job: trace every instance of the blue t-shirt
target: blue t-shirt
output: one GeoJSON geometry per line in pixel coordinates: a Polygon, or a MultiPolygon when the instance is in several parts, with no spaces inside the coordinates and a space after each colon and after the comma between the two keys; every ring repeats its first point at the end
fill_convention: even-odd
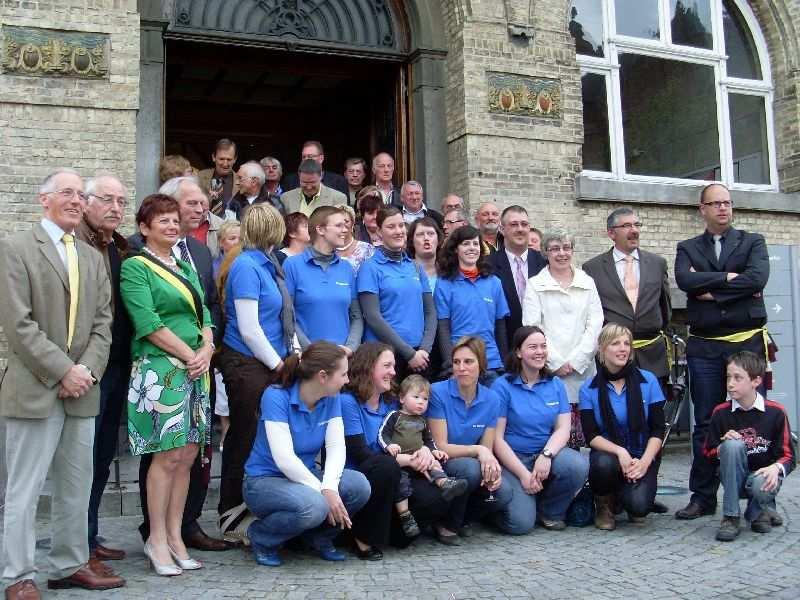
{"type": "MultiPolygon", "coordinates": [[[[590,387],[594,378],[588,380],[581,386],[579,396],[579,410],[586,410],[591,409],[601,435],[610,440],[610,434],[606,426],[603,422],[599,405],[599,389],[590,387]]],[[[626,440],[630,439],[628,428],[627,401],[627,391],[624,386],[622,392],[618,394],[612,384],[608,383],[608,395],[612,410],[622,434],[626,440]]],[[[649,416],[649,405],[664,401],[664,396],[656,376],[647,370],[639,369],[639,373],[643,376],[644,380],[640,385],[644,409],[645,422],[649,416]]],[[[639,457],[645,448],[634,448],[630,443],[626,443],[625,447],[635,457],[639,457]]]]}
{"type": "Polygon", "coordinates": [[[313,261],[313,251],[307,248],[303,253],[287,258],[283,264],[288,292],[292,296],[298,326],[311,342],[323,340],[342,345],[347,341],[350,325],[349,307],[356,294],[355,276],[352,265],[336,256],[325,271],[313,261]]]}
{"type": "MultiPolygon", "coordinates": [[[[357,280],[358,293],[368,292],[378,295],[381,314],[387,323],[400,337],[403,341],[413,348],[418,348],[422,340],[424,329],[424,315],[422,295],[431,292],[426,273],[416,263],[406,256],[399,262],[388,259],[381,251],[377,251],[374,255],[364,262],[358,273],[357,280]]],[[[379,339],[368,325],[365,325],[364,341],[375,341],[379,339]]]]}
{"type": "Polygon", "coordinates": [[[507,375],[496,379],[491,389],[499,396],[500,406],[498,416],[507,418],[504,436],[505,440],[514,451],[523,454],[538,454],[543,450],[553,432],[559,415],[570,413],[571,409],[565,387],[557,376],[539,380],[529,388],[522,380],[520,376],[507,375]]]}
{"type": "Polygon", "coordinates": [[[485,386],[478,384],[477,394],[469,408],[459,394],[458,385],[455,379],[450,379],[435,383],[431,387],[431,395],[427,415],[428,419],[442,419],[447,421],[448,443],[460,445],[474,445],[479,443],[486,429],[496,427],[499,401],[495,393],[485,386]]]}
{"type": "Polygon", "coordinates": [[[226,324],[223,341],[230,348],[250,357],[254,356],[243,340],[238,324],[234,301],[238,299],[258,300],[258,319],[268,341],[279,356],[285,357],[287,353],[287,345],[284,339],[283,328],[281,318],[282,298],[276,283],[274,267],[262,250],[246,249],[233,261],[225,286],[225,310],[226,324]]]}
{"type": "Polygon", "coordinates": [[[473,282],[459,272],[454,279],[439,278],[434,295],[438,319],[449,319],[451,327],[451,340],[453,344],[462,337],[468,335],[480,336],[486,344],[486,355],[489,369],[498,369],[502,367],[502,361],[495,338],[495,322],[510,314],[501,282],[496,276],[479,277],[473,282]]]}
{"type": "Polygon", "coordinates": [[[323,397],[315,406],[311,412],[299,396],[300,383],[296,382],[291,388],[286,389],[274,384],[264,391],[261,401],[261,414],[253,447],[245,466],[245,471],[248,476],[285,477],[276,464],[267,440],[264,423],[267,421],[288,423],[292,439],[294,453],[312,473],[315,469],[315,458],[324,445],[328,421],[341,417],[341,396],[323,397]]]}
{"type": "MultiPolygon", "coordinates": [[[[386,396],[382,395],[377,410],[373,410],[364,403],[359,402],[352,393],[344,393],[340,394],[342,405],[342,413],[345,436],[364,434],[367,446],[377,454],[383,454],[383,450],[378,443],[378,431],[386,416],[392,411],[398,409],[398,404],[395,400],[384,401],[386,396]]],[[[348,456],[347,468],[355,468],[348,456]]]]}

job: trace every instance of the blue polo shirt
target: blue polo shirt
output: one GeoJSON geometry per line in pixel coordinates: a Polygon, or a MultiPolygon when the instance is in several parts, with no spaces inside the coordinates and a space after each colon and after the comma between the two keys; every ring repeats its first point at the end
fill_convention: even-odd
{"type": "MultiPolygon", "coordinates": [[[[600,410],[598,389],[590,387],[593,379],[588,380],[581,386],[579,394],[579,410],[591,409],[601,435],[608,439],[610,434],[603,421],[600,410]]],[[[649,417],[649,405],[664,401],[664,397],[656,375],[646,370],[638,369],[645,380],[640,384],[645,420],[649,417]]],[[[615,417],[622,432],[627,431],[628,424],[627,407],[627,389],[623,387],[622,392],[618,393],[612,384],[608,383],[608,389],[609,401],[615,417]]]]}
{"type": "Polygon", "coordinates": [[[449,319],[451,326],[451,342],[454,343],[463,336],[474,335],[481,337],[486,344],[486,355],[489,369],[498,369],[502,367],[502,361],[495,338],[495,321],[506,317],[510,313],[500,279],[495,276],[479,277],[473,282],[459,272],[454,279],[439,278],[434,295],[438,319],[449,319]]]}
{"type": "Polygon", "coordinates": [[[238,299],[258,300],[258,319],[268,341],[279,356],[284,357],[287,351],[280,314],[282,309],[282,298],[276,283],[274,267],[262,250],[246,249],[233,261],[225,286],[225,312],[226,324],[223,341],[230,348],[250,357],[254,356],[243,340],[238,324],[234,301],[238,299]]]}
{"type": "MultiPolygon", "coordinates": [[[[352,393],[343,393],[340,395],[342,404],[342,413],[345,436],[363,434],[367,445],[375,454],[383,454],[383,450],[380,446],[378,440],[378,432],[383,421],[390,412],[399,408],[396,401],[383,395],[376,410],[369,408],[365,403],[361,403],[352,393]]],[[[355,466],[348,457],[347,467],[351,469],[355,466]]]]}
{"type": "Polygon", "coordinates": [[[553,432],[559,415],[570,413],[571,409],[564,384],[558,377],[542,378],[530,387],[525,384],[520,376],[505,375],[497,379],[491,388],[499,398],[500,406],[498,416],[507,418],[504,438],[514,452],[525,454],[537,454],[542,451],[553,432]]]}
{"type": "MultiPolygon", "coordinates": [[[[416,263],[404,254],[400,262],[388,259],[380,250],[362,264],[357,277],[357,293],[367,292],[375,294],[379,297],[380,312],[385,320],[400,337],[403,341],[413,348],[418,348],[422,340],[424,329],[424,314],[422,297],[423,293],[430,293],[430,287],[426,274],[416,263]]],[[[379,339],[368,325],[365,325],[364,341],[374,341],[379,339]]]]}
{"type": "Polygon", "coordinates": [[[298,326],[311,342],[323,340],[342,345],[347,341],[350,324],[349,308],[353,299],[357,297],[354,271],[350,264],[336,256],[325,271],[313,261],[313,250],[307,248],[303,253],[287,258],[283,264],[288,292],[292,296],[298,326]]]}
{"type": "Polygon", "coordinates": [[[285,477],[276,464],[267,440],[264,421],[288,423],[292,438],[294,453],[312,473],[315,469],[315,458],[324,445],[328,421],[341,416],[341,400],[339,395],[332,397],[324,397],[316,404],[313,411],[309,410],[299,397],[299,389],[300,385],[299,381],[287,389],[274,384],[264,391],[261,401],[261,411],[254,444],[244,469],[248,476],[285,477]]]}
{"type": "Polygon", "coordinates": [[[459,394],[458,385],[455,379],[451,379],[435,383],[431,387],[431,395],[427,415],[428,419],[442,419],[447,421],[448,443],[460,445],[473,445],[478,444],[486,429],[496,427],[499,400],[493,391],[479,384],[477,394],[469,408],[459,394]]]}

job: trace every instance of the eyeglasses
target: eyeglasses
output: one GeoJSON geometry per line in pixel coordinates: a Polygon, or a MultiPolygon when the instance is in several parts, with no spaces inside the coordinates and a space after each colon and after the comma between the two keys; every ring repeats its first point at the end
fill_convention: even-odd
{"type": "Polygon", "coordinates": [[[557,253],[563,251],[568,253],[573,251],[573,246],[570,244],[566,244],[562,246],[551,246],[547,248],[546,252],[557,253]]]}
{"type": "Polygon", "coordinates": [[[452,220],[445,219],[444,222],[446,224],[452,225],[454,224],[465,223],[465,220],[462,219],[452,220]]]}
{"type": "Polygon", "coordinates": [[[105,196],[101,196],[94,194],[87,195],[98,200],[106,206],[109,206],[115,203],[121,208],[124,209],[127,204],[127,199],[122,196],[115,196],[111,195],[105,196]]]}
{"type": "Polygon", "coordinates": [[[729,208],[732,206],[732,202],[728,200],[723,200],[721,201],[711,201],[702,203],[703,206],[712,206],[717,209],[722,208],[729,208]]]}
{"type": "Polygon", "coordinates": [[[618,225],[612,226],[612,229],[622,228],[628,230],[632,229],[634,227],[638,229],[642,229],[643,223],[640,221],[636,221],[638,222],[620,224],[618,225]]]}
{"type": "Polygon", "coordinates": [[[67,201],[72,199],[76,194],[80,200],[85,202],[87,200],[87,196],[84,192],[80,190],[76,190],[72,188],[66,188],[54,191],[48,193],[57,195],[63,200],[67,201]]]}

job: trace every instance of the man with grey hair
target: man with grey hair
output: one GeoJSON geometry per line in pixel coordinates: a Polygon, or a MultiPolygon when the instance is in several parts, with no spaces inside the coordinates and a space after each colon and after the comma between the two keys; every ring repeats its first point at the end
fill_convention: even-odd
{"type": "Polygon", "coordinates": [[[393,157],[388,152],[380,152],[374,156],[372,163],[372,171],[375,185],[380,192],[385,205],[394,205],[400,208],[400,204],[399,199],[400,191],[393,183],[395,164],[393,157]]]}
{"type": "Polygon", "coordinates": [[[497,251],[502,247],[503,239],[503,235],[499,232],[500,226],[500,211],[497,205],[493,202],[484,202],[479,205],[475,215],[475,220],[476,226],[480,231],[483,242],[483,253],[487,256],[497,251]]]}
{"type": "Polygon", "coordinates": [[[281,162],[276,158],[271,156],[267,156],[261,159],[260,164],[265,171],[266,179],[265,185],[269,194],[278,198],[284,191],[280,183],[283,176],[283,170],[281,162]]]}
{"type": "Polygon", "coordinates": [[[53,570],[47,587],[54,589],[77,587],[94,590],[122,587],[125,582],[99,561],[90,561],[87,540],[87,515],[93,470],[92,446],[101,393],[96,381],[104,375],[111,342],[111,288],[102,256],[75,236],[87,205],[83,180],[76,171],[66,168],[49,174],[39,189],[38,200],[43,209],[42,220],[27,231],[16,233],[0,242],[0,324],[8,341],[7,367],[0,375],[0,413],[5,419],[7,480],[3,548],[4,577],[9,584],[4,594],[7,599],[37,600],[41,597],[35,583],[36,508],[48,471],[52,478],[51,544],[48,558],[53,570]]]}
{"type": "Polygon", "coordinates": [[[464,202],[463,198],[453,193],[450,193],[443,197],[441,204],[441,212],[446,215],[450,210],[458,209],[463,210],[465,209],[464,202]]]}
{"type": "Polygon", "coordinates": [[[113,316],[110,353],[104,375],[100,380],[100,411],[95,420],[94,455],[94,473],[88,511],[88,540],[90,556],[99,560],[123,560],[126,552],[101,545],[98,540],[98,514],[101,501],[110,473],[110,466],[116,454],[122,410],[126,403],[131,365],[130,349],[131,325],[120,295],[120,269],[128,251],[127,241],[117,230],[122,223],[128,202],[128,192],[123,183],[114,175],[105,172],[87,180],[86,185],[87,204],[82,220],[76,229],[76,236],[94,248],[102,255],[107,275],[111,283],[111,308],[113,316]]]}
{"type": "MultiPolygon", "coordinates": [[[[160,187],[159,193],[171,196],[177,200],[179,205],[179,237],[172,251],[175,257],[189,264],[196,272],[203,287],[205,303],[211,314],[214,327],[214,344],[220,346],[223,320],[213,273],[213,261],[209,249],[192,237],[191,233],[199,226],[203,215],[205,196],[194,177],[178,177],[169,180],[160,187]]],[[[219,539],[211,538],[201,528],[198,522],[206,498],[210,473],[211,443],[199,455],[191,470],[189,488],[183,516],[182,535],[187,547],[209,551],[227,550],[229,546],[219,539]],[[201,458],[202,454],[205,458],[205,464],[201,458]]],[[[147,475],[152,459],[152,454],[145,454],[140,458],[139,481],[141,504],[144,520],[138,529],[144,541],[149,537],[149,525],[147,503],[147,475]]],[[[140,250],[144,244],[141,234],[136,233],[127,240],[132,250],[140,250]]]]}
{"type": "Polygon", "coordinates": [[[445,236],[449,236],[452,232],[461,227],[470,224],[465,210],[458,208],[453,208],[443,213],[443,231],[445,236]]]}
{"type": "Polygon", "coordinates": [[[443,227],[443,216],[437,211],[427,208],[424,202],[424,193],[422,185],[416,181],[410,180],[403,184],[400,193],[400,202],[404,220],[408,226],[415,221],[424,217],[430,217],[436,222],[440,229],[443,227]]]}
{"type": "Polygon", "coordinates": [[[242,222],[246,209],[255,204],[268,202],[283,215],[285,215],[285,209],[279,198],[270,194],[266,185],[266,174],[261,164],[254,161],[250,161],[243,164],[238,170],[239,191],[231,200],[225,212],[226,219],[234,219],[242,222]]]}

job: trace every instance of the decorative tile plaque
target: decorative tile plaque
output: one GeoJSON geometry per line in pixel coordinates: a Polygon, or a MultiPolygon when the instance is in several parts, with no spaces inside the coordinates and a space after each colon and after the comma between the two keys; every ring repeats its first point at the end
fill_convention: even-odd
{"type": "Polygon", "coordinates": [[[108,34],[56,30],[2,25],[3,40],[2,69],[4,73],[22,75],[48,77],[63,77],[93,79],[103,79],[108,77],[108,60],[109,38],[108,34]]]}
{"type": "Polygon", "coordinates": [[[488,74],[489,102],[489,112],[533,117],[560,118],[562,114],[561,83],[557,80],[502,73],[489,73],[488,74]]]}

